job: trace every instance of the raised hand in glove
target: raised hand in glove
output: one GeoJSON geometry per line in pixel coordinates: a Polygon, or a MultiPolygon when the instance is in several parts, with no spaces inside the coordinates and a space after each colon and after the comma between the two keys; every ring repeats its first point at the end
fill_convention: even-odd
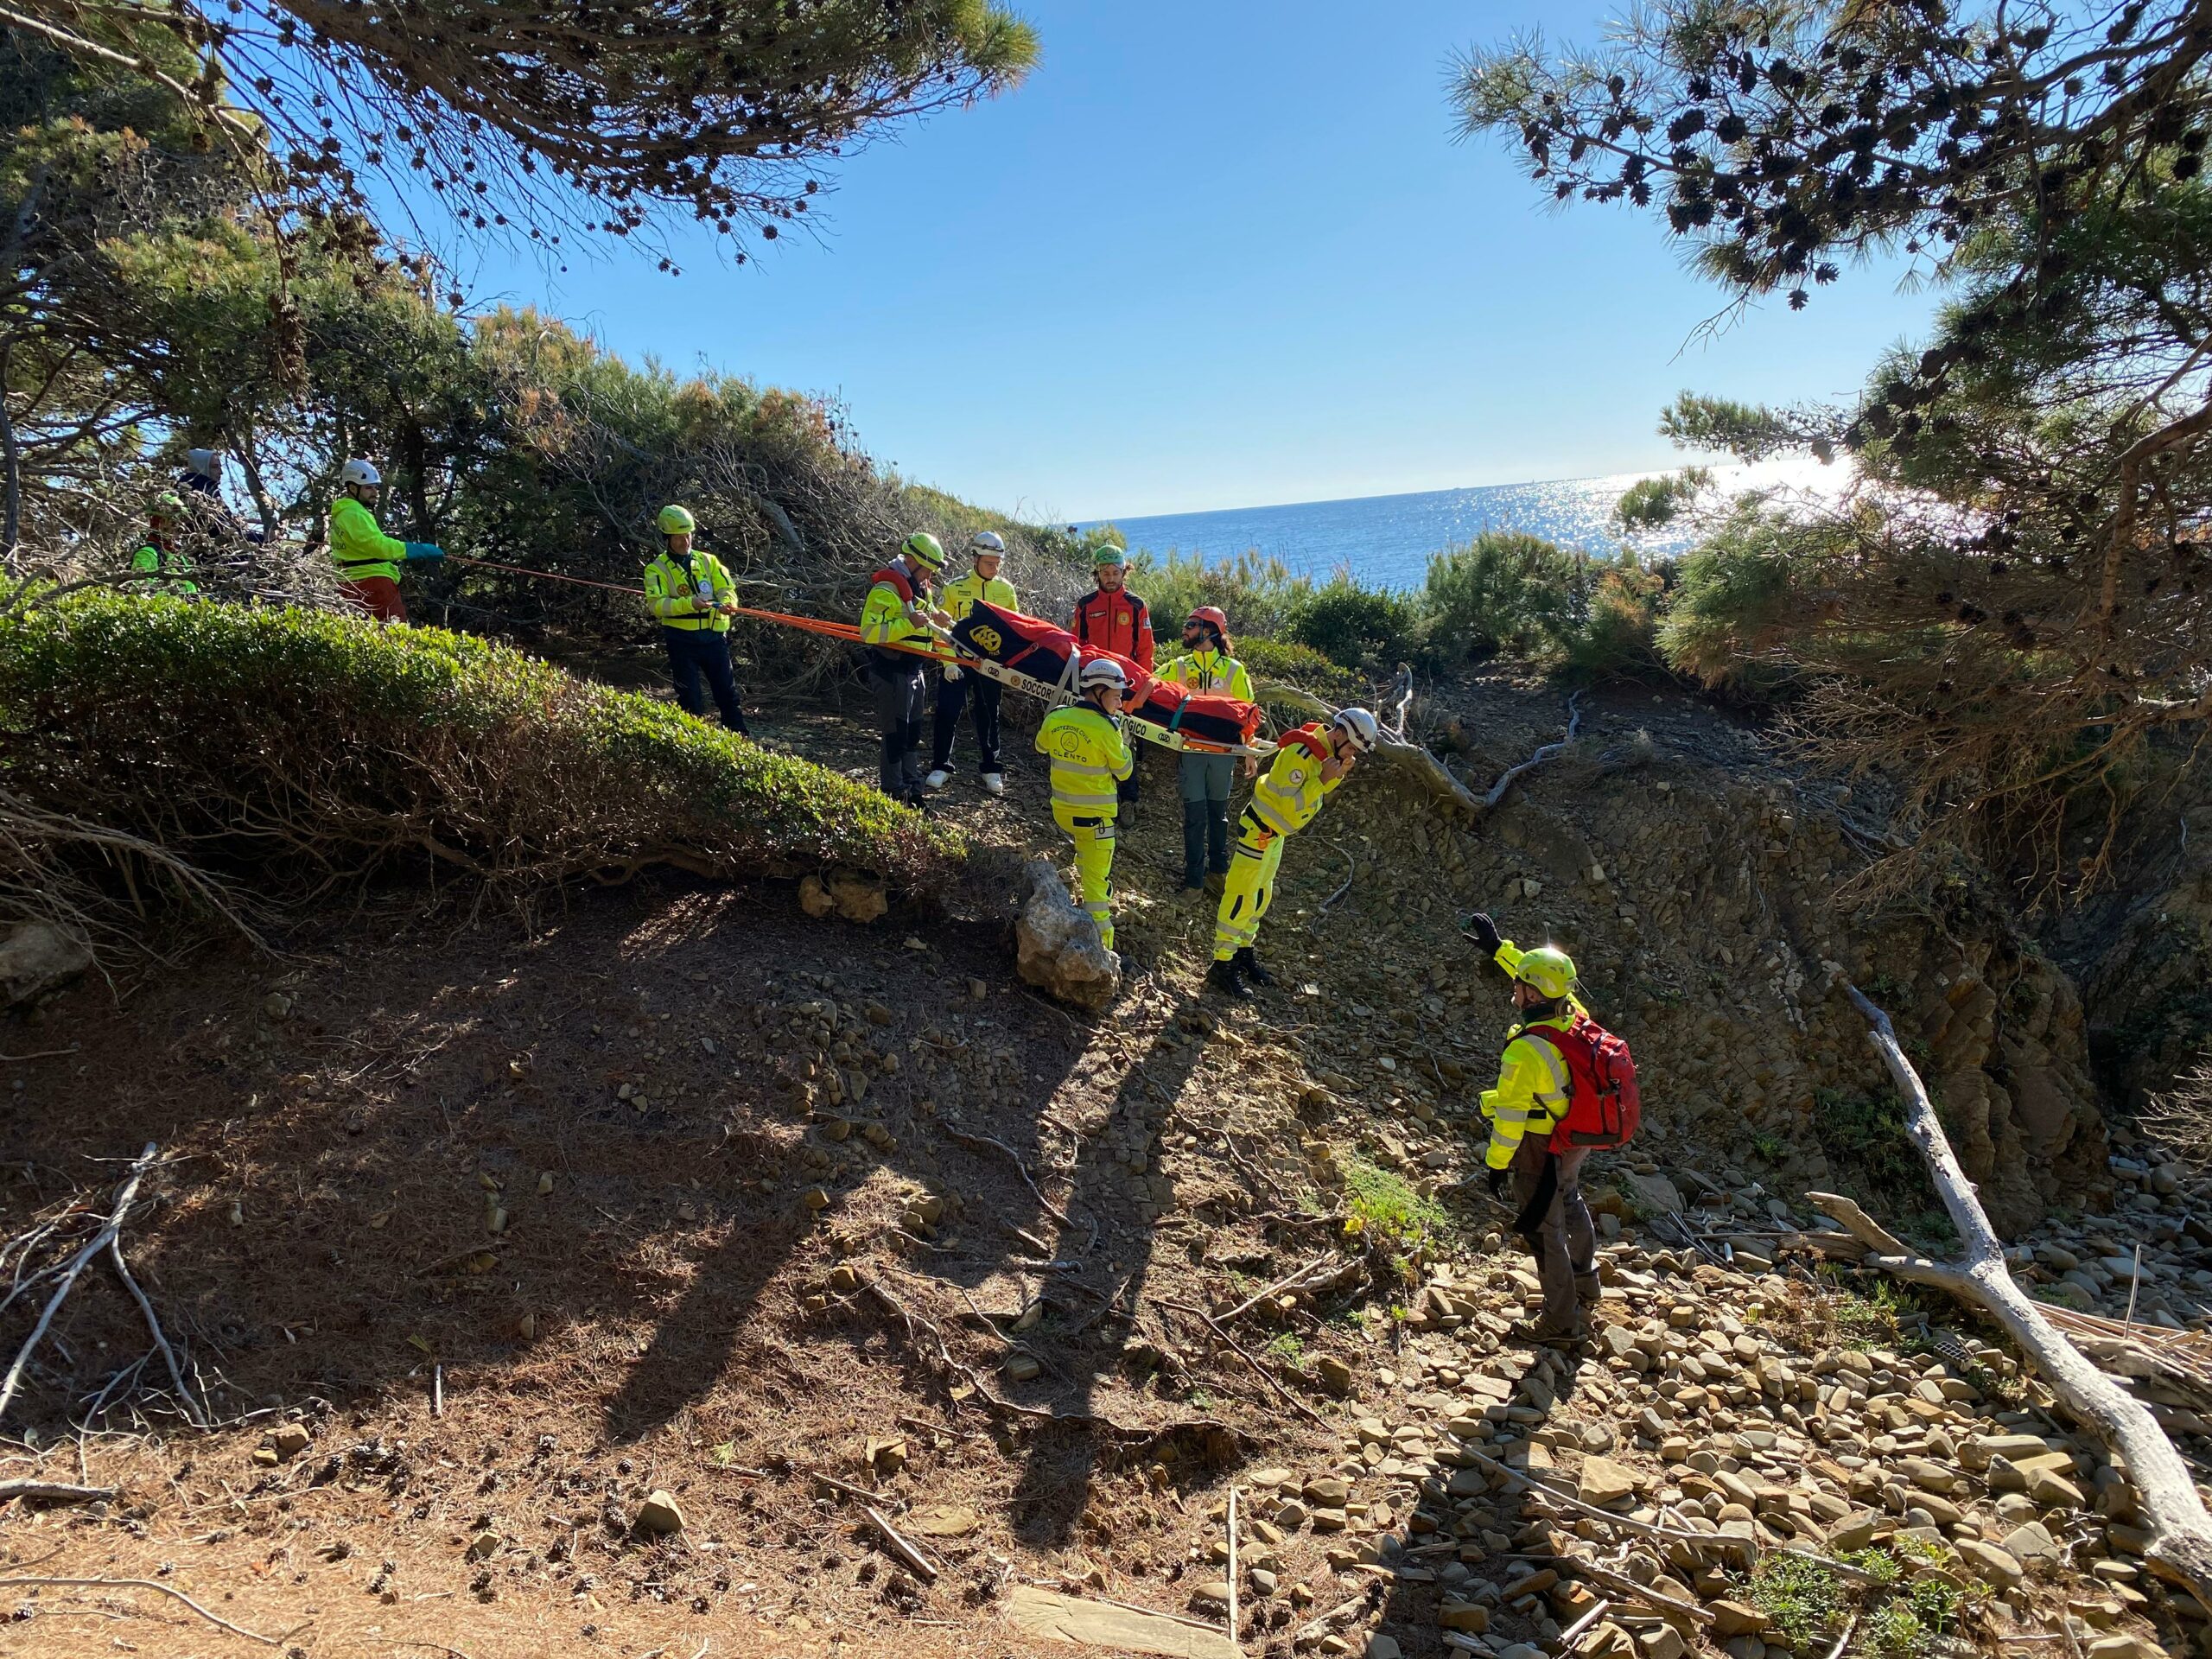
{"type": "Polygon", "coordinates": [[[947,664],[944,670],[944,678],[948,683],[958,683],[963,677],[963,671],[956,664],[947,664]]]}
{"type": "Polygon", "coordinates": [[[1468,929],[1485,950],[1494,953],[1501,944],[1502,937],[1492,918],[1486,912],[1476,912],[1469,918],[1468,929]]]}
{"type": "Polygon", "coordinates": [[[1502,1200],[1506,1197],[1509,1170],[1504,1168],[1491,1168],[1486,1171],[1485,1182],[1491,1197],[1502,1200]]]}
{"type": "Polygon", "coordinates": [[[443,549],[433,543],[410,542],[404,543],[406,562],[435,562],[442,560],[446,556],[443,549]]]}

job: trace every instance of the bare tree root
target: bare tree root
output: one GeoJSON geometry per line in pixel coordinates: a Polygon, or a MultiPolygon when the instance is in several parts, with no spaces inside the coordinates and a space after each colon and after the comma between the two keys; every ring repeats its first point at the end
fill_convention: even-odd
{"type": "Polygon", "coordinates": [[[1868,1248],[1862,1265],[1948,1292],[1983,1309],[1999,1322],[2040,1370],[2056,1395],[2123,1459],[2152,1537],[2145,1557],[2160,1575],[2185,1586],[2212,1607],[2212,1522],[2185,1463],[2150,1410],[2089,1360],[2022,1290],[2005,1267],[2003,1249],[1948,1142],[1923,1081],[1902,1051],[1887,1014],[1847,982],[1843,988],[1870,1026],[1870,1040],[1884,1060],[1907,1107],[1907,1129],[1924,1159],[1964,1247],[1963,1261],[1943,1263],[1914,1255],[1847,1197],[1812,1192],[1807,1197],[1868,1248]]]}

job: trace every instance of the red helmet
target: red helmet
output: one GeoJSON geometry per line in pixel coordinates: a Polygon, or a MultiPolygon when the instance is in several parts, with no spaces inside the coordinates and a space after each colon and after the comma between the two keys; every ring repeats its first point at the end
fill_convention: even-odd
{"type": "Polygon", "coordinates": [[[1220,649],[1225,652],[1230,648],[1226,614],[1219,607],[1212,606],[1202,606],[1193,609],[1186,619],[1186,626],[1192,622],[1202,622],[1211,626],[1214,632],[1220,649]]]}

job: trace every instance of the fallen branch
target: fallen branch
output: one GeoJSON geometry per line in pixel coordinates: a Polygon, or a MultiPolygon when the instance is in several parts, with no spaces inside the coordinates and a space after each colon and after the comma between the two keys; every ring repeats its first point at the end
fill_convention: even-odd
{"type": "Polygon", "coordinates": [[[163,1358],[185,1417],[195,1428],[207,1427],[206,1416],[186,1381],[179,1360],[167,1338],[153,1306],[127,1267],[121,1248],[119,1233],[111,1233],[108,1243],[113,1265],[141,1312],[156,1348],[163,1358]]]}
{"type": "Polygon", "coordinates": [[[1328,1261],[1332,1252],[1325,1252],[1279,1281],[1251,1296],[1230,1310],[1213,1316],[1224,1325],[1229,1325],[1266,1299],[1294,1287],[1307,1274],[1328,1261]]]}
{"type": "Polygon", "coordinates": [[[1909,1254],[1881,1229],[1858,1231],[1868,1220],[1855,1205],[1823,1203],[1833,1194],[1808,1197],[1876,1251],[1863,1265],[1944,1290],[1992,1313],[2036,1364],[2057,1397],[2123,1459],[2152,1538],[2145,1557],[2161,1575],[2184,1585],[2212,1607],[2212,1522],[2185,1462],[2148,1409],[2081,1352],[2023,1291],[2005,1267],[2003,1249],[1942,1128],[1923,1083],[1904,1053],[1888,1015],[1846,981],[1843,987],[1870,1027],[1870,1041],[1880,1054],[1907,1105],[1907,1129],[1926,1162],[1965,1250],[1962,1265],[1938,1262],[1909,1254]]]}
{"type": "Polygon", "coordinates": [[[135,1200],[141,1180],[157,1158],[158,1146],[149,1141],[130,1169],[106,1222],[92,1241],[80,1249],[62,1273],[61,1280],[0,1384],[0,1418],[4,1416],[17,1391],[33,1353],[86,1265],[117,1236],[135,1200]]]}
{"type": "MultiPolygon", "coordinates": [[[[1669,1614],[1702,1625],[1714,1624],[1716,1617],[1706,1608],[1668,1596],[1643,1585],[1625,1573],[1575,1556],[1554,1555],[1548,1558],[1624,1597],[1643,1602],[1669,1614]]],[[[1510,1597],[1513,1588],[1505,1586],[1504,1593],[1510,1597]]]]}
{"type": "Polygon", "coordinates": [[[948,1120],[939,1118],[939,1124],[952,1139],[974,1149],[986,1147],[996,1150],[1011,1160],[1040,1206],[1071,1230],[1077,1224],[1066,1212],[1046,1199],[1033,1178],[1026,1163],[1012,1147],[995,1138],[967,1131],[948,1120]]]}
{"type": "Polygon", "coordinates": [[[0,1503],[13,1499],[20,1499],[73,1503],[111,1500],[117,1496],[115,1488],[52,1483],[29,1479],[0,1480],[0,1503]]]}
{"type": "Polygon", "coordinates": [[[1579,690],[1569,697],[1567,707],[1570,717],[1566,734],[1562,740],[1539,747],[1529,758],[1502,773],[1482,800],[1484,810],[1492,810],[1501,804],[1510,786],[1518,779],[1564,751],[1578,736],[1580,715],[1580,705],[1582,694],[1579,690]]]}
{"type": "Polygon", "coordinates": [[[864,1505],[864,1511],[872,1528],[893,1554],[926,1583],[933,1583],[939,1575],[938,1569],[917,1548],[893,1529],[888,1520],[873,1505],[864,1505]]]}
{"type": "Polygon", "coordinates": [[[216,1626],[239,1637],[264,1645],[280,1646],[283,1639],[259,1635],[220,1618],[183,1592],[157,1581],[135,1579],[71,1578],[35,1576],[0,1577],[0,1587],[28,1587],[129,1588],[149,1590],[174,1599],[216,1626]]]}
{"type": "Polygon", "coordinates": [[[1325,1428],[1332,1427],[1327,1421],[1286,1389],[1274,1376],[1244,1349],[1211,1316],[1194,1306],[1158,1298],[1160,1305],[1192,1314],[1202,1320],[1214,1335],[1232,1350],[1281,1400],[1310,1421],[1325,1428]]]}

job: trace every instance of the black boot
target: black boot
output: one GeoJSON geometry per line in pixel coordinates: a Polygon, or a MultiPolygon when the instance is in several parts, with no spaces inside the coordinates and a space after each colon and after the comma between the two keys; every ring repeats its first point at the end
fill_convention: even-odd
{"type": "Polygon", "coordinates": [[[1185,892],[1204,890],[1206,870],[1206,802],[1185,800],[1183,804],[1183,823],[1185,864],[1183,887],[1185,892]]]}
{"type": "Polygon", "coordinates": [[[1212,964],[1205,982],[1208,988],[1219,991],[1235,999],[1243,1000],[1249,998],[1249,991],[1238,970],[1237,964],[1233,959],[1217,959],[1212,964]]]}
{"type": "Polygon", "coordinates": [[[1274,976],[1260,964],[1253,948],[1248,946],[1238,950],[1233,961],[1242,978],[1253,986],[1271,987],[1276,982],[1274,976]]]}

